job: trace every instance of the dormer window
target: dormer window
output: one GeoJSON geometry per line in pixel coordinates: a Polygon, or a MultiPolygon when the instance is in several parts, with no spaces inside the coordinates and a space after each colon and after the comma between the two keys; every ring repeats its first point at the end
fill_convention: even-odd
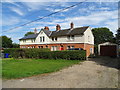
{"type": "Polygon", "coordinates": [[[74,40],[74,35],[70,35],[66,37],[69,39],[67,40],[74,40]]]}
{"type": "Polygon", "coordinates": [[[26,40],[23,40],[23,42],[26,42],[26,40]]]}
{"type": "Polygon", "coordinates": [[[57,37],[55,37],[55,41],[57,41],[57,37]]]}
{"type": "Polygon", "coordinates": [[[32,42],[35,42],[35,39],[31,39],[32,42]]]}
{"type": "Polygon", "coordinates": [[[73,36],[72,34],[71,39],[74,40],[74,35],[73,36]]]}
{"type": "Polygon", "coordinates": [[[57,37],[52,37],[52,41],[57,41],[57,37]]]}
{"type": "Polygon", "coordinates": [[[54,41],[54,37],[52,37],[52,41],[54,41]]]}

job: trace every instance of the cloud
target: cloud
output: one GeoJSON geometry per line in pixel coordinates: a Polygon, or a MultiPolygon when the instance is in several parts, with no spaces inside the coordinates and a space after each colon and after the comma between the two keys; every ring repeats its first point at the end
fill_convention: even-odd
{"type": "Polygon", "coordinates": [[[8,18],[2,18],[2,23],[0,25],[5,26],[15,25],[16,24],[20,22],[20,19],[18,17],[14,17],[12,16],[8,18]]]}
{"type": "Polygon", "coordinates": [[[15,7],[10,7],[11,10],[16,13],[22,16],[24,15],[23,11],[22,11],[19,9],[15,7]]]}

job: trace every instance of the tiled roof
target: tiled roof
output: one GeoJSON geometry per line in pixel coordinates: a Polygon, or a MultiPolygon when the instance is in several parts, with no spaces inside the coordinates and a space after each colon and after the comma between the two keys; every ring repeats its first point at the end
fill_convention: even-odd
{"type": "MultiPolygon", "coordinates": [[[[67,29],[56,31],[43,30],[44,33],[49,37],[56,37],[61,36],[74,35],[81,35],[86,31],[89,26],[84,26],[86,27],[80,27],[71,29],[67,29]]],[[[39,33],[35,34],[33,34],[26,36],[25,36],[19,40],[26,39],[33,39],[37,37],[39,33]]]]}
{"type": "Polygon", "coordinates": [[[27,36],[22,37],[24,38],[22,38],[18,40],[27,39],[33,39],[37,37],[39,33],[35,34],[31,34],[27,36]]]}
{"type": "Polygon", "coordinates": [[[82,27],[70,29],[61,30],[57,31],[53,31],[51,35],[49,36],[52,37],[62,36],[73,35],[80,35],[84,33],[89,26],[85,26],[87,27],[82,27]]]}

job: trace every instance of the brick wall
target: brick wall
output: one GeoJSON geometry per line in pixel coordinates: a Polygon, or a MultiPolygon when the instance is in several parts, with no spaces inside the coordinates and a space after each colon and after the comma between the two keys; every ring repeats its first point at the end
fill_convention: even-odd
{"type": "Polygon", "coordinates": [[[55,46],[56,46],[56,50],[61,50],[61,46],[63,50],[69,49],[68,48],[69,45],[71,48],[74,46],[74,48],[84,48],[82,49],[86,50],[86,55],[89,56],[90,54],[90,53],[94,53],[94,46],[94,45],[87,44],[75,43],[73,44],[45,44],[41,45],[43,44],[37,45],[32,44],[34,45],[20,45],[20,48],[50,48],[52,51],[52,47],[55,46]],[[90,49],[92,49],[93,51],[91,52],[90,49]]]}

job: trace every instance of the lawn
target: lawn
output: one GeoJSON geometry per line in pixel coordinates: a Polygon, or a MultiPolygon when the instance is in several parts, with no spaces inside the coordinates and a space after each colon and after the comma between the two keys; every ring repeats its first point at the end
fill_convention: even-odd
{"type": "Polygon", "coordinates": [[[80,62],[79,60],[56,60],[40,59],[17,59],[19,60],[15,59],[9,58],[11,59],[3,59],[2,62],[2,76],[4,79],[8,79],[19,78],[27,77],[40,74],[48,73],[57,71],[66,67],[70,66],[74,64],[76,64],[80,62]]]}

